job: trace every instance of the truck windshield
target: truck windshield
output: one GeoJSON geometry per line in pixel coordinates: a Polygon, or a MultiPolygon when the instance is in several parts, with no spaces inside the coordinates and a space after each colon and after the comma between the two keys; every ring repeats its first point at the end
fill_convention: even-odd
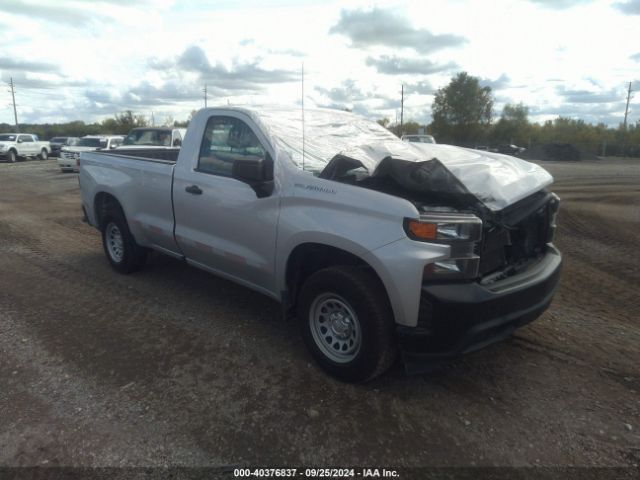
{"type": "Polygon", "coordinates": [[[163,146],[171,146],[171,132],[166,130],[156,129],[138,129],[130,132],[126,139],[124,140],[123,145],[163,146]]]}
{"type": "Polygon", "coordinates": [[[16,135],[8,135],[4,134],[6,135],[0,135],[0,141],[15,141],[16,139],[16,135]]]}
{"type": "Polygon", "coordinates": [[[106,141],[102,139],[96,138],[83,138],[79,140],[78,146],[87,147],[94,147],[98,148],[104,146],[106,146],[106,141]]]}

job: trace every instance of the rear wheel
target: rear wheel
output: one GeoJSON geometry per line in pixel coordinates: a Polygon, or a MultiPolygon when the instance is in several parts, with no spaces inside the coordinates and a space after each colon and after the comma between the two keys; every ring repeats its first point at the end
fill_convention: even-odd
{"type": "Polygon", "coordinates": [[[138,245],[130,232],[126,221],[123,214],[118,211],[108,213],[102,224],[102,233],[103,247],[108,260],[112,267],[120,273],[127,274],[142,268],[147,258],[148,250],[138,245]]]}
{"type": "Polygon", "coordinates": [[[48,158],[48,154],[47,150],[43,148],[41,151],[40,155],[40,159],[43,160],[47,160],[48,158]]]}
{"type": "Polygon", "coordinates": [[[361,382],[369,380],[383,373],[391,366],[396,356],[393,315],[384,289],[380,282],[372,273],[361,267],[342,266],[326,268],[315,273],[305,282],[298,300],[298,319],[304,341],[318,364],[329,373],[339,379],[351,382],[361,382]]]}

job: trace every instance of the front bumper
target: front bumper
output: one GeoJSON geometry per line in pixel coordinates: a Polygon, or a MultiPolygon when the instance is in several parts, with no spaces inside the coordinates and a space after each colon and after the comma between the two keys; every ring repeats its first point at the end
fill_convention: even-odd
{"type": "Polygon", "coordinates": [[[550,304],[559,280],[562,263],[560,253],[550,244],[544,257],[525,271],[488,285],[478,283],[425,284],[422,288],[419,323],[416,327],[397,326],[397,336],[405,367],[410,374],[430,370],[448,359],[477,350],[506,338],[518,328],[534,320],[542,314],[550,304]]]}
{"type": "Polygon", "coordinates": [[[69,171],[73,171],[78,172],[77,161],[74,157],[73,159],[61,156],[57,158],[58,167],[59,166],[62,170],[69,171]]]}

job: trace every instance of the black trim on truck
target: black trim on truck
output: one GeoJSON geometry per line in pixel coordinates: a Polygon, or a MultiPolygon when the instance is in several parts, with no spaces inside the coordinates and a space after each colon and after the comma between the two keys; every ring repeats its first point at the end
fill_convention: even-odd
{"type": "Polygon", "coordinates": [[[417,327],[397,326],[398,341],[407,373],[418,373],[430,371],[447,360],[479,349],[504,339],[517,329],[539,317],[549,306],[559,281],[562,260],[560,253],[550,244],[544,257],[525,271],[489,285],[483,285],[479,282],[452,284],[425,284],[422,288],[419,322],[417,327]]]}
{"type": "Polygon", "coordinates": [[[124,158],[128,159],[167,164],[174,165],[176,164],[180,148],[151,148],[147,149],[145,148],[133,149],[119,148],[114,150],[103,150],[99,149],[90,153],[98,153],[111,156],[118,158],[124,158]]]}

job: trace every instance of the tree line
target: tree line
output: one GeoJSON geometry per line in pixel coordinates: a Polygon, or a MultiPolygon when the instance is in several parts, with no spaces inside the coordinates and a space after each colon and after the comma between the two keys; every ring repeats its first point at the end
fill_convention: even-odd
{"type": "MultiPolygon", "coordinates": [[[[498,120],[494,122],[494,99],[491,87],[480,85],[480,79],[461,71],[449,83],[437,91],[432,106],[432,122],[425,126],[413,121],[407,121],[401,125],[392,123],[386,118],[377,121],[400,137],[403,134],[415,134],[422,131],[435,136],[438,142],[470,147],[512,145],[529,148],[533,145],[553,143],[570,143],[599,155],[613,155],[640,156],[640,120],[625,127],[621,124],[615,129],[601,123],[595,125],[576,119],[561,117],[540,124],[529,121],[529,108],[522,103],[505,105],[498,120]]],[[[20,124],[20,131],[37,134],[41,139],[49,139],[55,136],[79,136],[101,134],[125,134],[134,127],[150,126],[149,119],[142,115],[136,115],[130,110],[95,123],[86,123],[80,120],[56,124],[20,124]]],[[[187,121],[175,121],[171,118],[165,119],[164,126],[186,127],[194,114],[194,110],[187,121]]],[[[15,126],[0,122],[0,132],[15,132],[15,126]]]]}
{"type": "Polygon", "coordinates": [[[494,101],[491,88],[487,86],[482,87],[478,78],[469,75],[464,71],[453,77],[449,84],[437,91],[432,106],[432,122],[425,126],[413,121],[406,122],[401,125],[393,124],[387,119],[382,119],[377,122],[399,135],[405,134],[416,134],[421,131],[435,136],[437,142],[471,147],[508,145],[512,144],[522,147],[529,148],[533,145],[553,143],[570,143],[583,148],[597,155],[615,155],[640,156],[640,120],[625,127],[621,124],[615,129],[601,123],[595,125],[576,119],[561,117],[539,124],[529,120],[529,108],[522,103],[505,105],[499,118],[494,122],[494,101]]]}
{"type": "MultiPolygon", "coordinates": [[[[89,123],[79,120],[64,123],[46,124],[20,124],[18,129],[22,132],[36,134],[41,139],[49,139],[53,137],[81,137],[87,135],[97,135],[101,134],[110,135],[125,135],[133,128],[150,126],[151,123],[148,118],[142,115],[136,115],[132,111],[128,110],[117,114],[113,117],[104,119],[101,122],[89,123]]],[[[183,121],[175,121],[171,118],[167,118],[162,126],[187,127],[189,120],[183,121]]],[[[15,125],[0,123],[0,132],[15,132],[15,125]]],[[[195,112],[193,110],[191,117],[195,112]]]]}

